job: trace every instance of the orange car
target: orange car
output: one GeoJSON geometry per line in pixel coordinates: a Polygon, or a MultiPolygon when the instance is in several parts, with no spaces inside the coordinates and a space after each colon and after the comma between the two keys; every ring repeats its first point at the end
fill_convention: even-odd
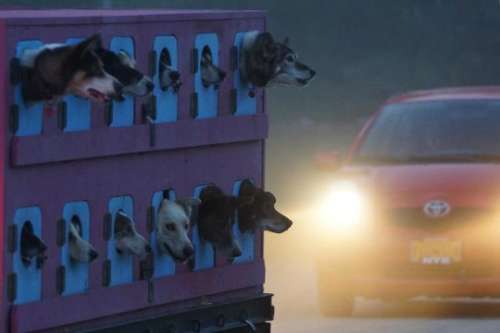
{"type": "Polygon", "coordinates": [[[500,87],[460,88],[413,92],[390,99],[368,122],[358,135],[348,154],[339,167],[327,203],[332,216],[327,248],[319,264],[319,293],[323,312],[330,315],[351,314],[354,296],[399,299],[420,296],[500,296],[500,87]]]}

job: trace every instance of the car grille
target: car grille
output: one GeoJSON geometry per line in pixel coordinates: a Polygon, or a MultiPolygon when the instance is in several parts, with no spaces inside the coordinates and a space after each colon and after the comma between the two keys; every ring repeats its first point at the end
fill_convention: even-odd
{"type": "Polygon", "coordinates": [[[494,222],[496,217],[495,211],[492,209],[476,208],[454,208],[447,216],[439,218],[431,218],[425,215],[425,214],[421,208],[398,208],[391,210],[385,214],[385,219],[399,226],[404,226],[422,228],[436,228],[465,226],[472,223],[483,223],[494,222]]]}

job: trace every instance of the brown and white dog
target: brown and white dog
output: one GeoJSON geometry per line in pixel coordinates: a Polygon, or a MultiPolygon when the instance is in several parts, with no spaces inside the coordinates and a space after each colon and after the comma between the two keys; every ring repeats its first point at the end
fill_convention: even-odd
{"type": "Polygon", "coordinates": [[[283,42],[279,42],[275,41],[271,33],[265,32],[252,31],[245,34],[240,53],[240,74],[243,81],[248,82],[257,87],[266,87],[279,84],[284,85],[290,85],[302,87],[307,85],[315,76],[316,72],[304,64],[298,61],[298,56],[289,46],[289,42],[288,38],[283,42]]]}
{"type": "Polygon", "coordinates": [[[47,247],[45,243],[34,233],[33,225],[29,222],[26,222],[23,226],[21,231],[20,250],[21,259],[24,265],[29,266],[33,260],[36,260],[36,264],[39,269],[42,266],[46,258],[47,258],[45,254],[47,247]]]}
{"type": "Polygon", "coordinates": [[[216,89],[226,77],[226,72],[225,72],[213,63],[213,57],[211,51],[209,47],[205,46],[202,50],[201,59],[200,64],[201,62],[201,77],[202,83],[204,87],[208,87],[212,84],[216,89]]]}
{"type": "Polygon", "coordinates": [[[247,204],[241,206],[238,210],[238,220],[240,229],[242,232],[249,231],[254,231],[258,229],[266,230],[276,233],[281,233],[286,231],[292,226],[293,222],[275,208],[276,198],[271,192],[265,191],[257,187],[250,180],[245,180],[241,183],[240,190],[240,197],[248,198],[246,199],[247,204]]]}

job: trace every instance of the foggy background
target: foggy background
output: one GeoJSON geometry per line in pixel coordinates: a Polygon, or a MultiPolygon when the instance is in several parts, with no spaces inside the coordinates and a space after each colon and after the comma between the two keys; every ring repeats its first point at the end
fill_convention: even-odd
{"type": "MultiPolygon", "coordinates": [[[[291,37],[291,47],[298,52],[301,60],[316,70],[318,77],[306,88],[272,88],[267,91],[267,109],[270,116],[270,135],[267,146],[266,185],[278,197],[278,207],[293,217],[300,216],[296,213],[308,205],[315,185],[326,177],[314,168],[311,158],[319,151],[334,149],[345,151],[355,132],[363,122],[388,96],[408,90],[461,85],[486,85],[500,83],[500,4],[498,0],[319,0],[297,1],[275,0],[182,0],[176,1],[134,0],[74,1],[0,1],[4,5],[55,7],[159,7],[180,8],[263,9],[268,10],[268,28],[277,39],[291,37]]],[[[315,303],[314,246],[310,231],[315,224],[305,218],[296,218],[294,228],[282,235],[266,235],[267,291],[276,293],[277,320],[298,314],[304,316],[311,315],[317,311],[315,303]]]]}

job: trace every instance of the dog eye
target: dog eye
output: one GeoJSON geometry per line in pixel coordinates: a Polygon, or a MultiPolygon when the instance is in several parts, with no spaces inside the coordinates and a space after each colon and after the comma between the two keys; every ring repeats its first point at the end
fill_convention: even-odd
{"type": "Polygon", "coordinates": [[[167,231],[175,231],[175,224],[167,224],[165,227],[167,231]]]}

